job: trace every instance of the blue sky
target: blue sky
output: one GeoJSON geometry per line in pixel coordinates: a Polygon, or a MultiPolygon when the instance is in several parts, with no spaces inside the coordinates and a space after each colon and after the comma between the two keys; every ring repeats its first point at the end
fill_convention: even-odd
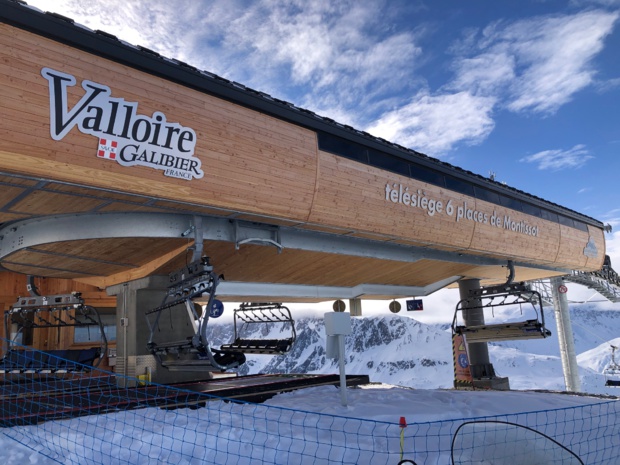
{"type": "MultiPolygon", "coordinates": [[[[132,44],[142,45],[318,113],[487,177],[493,171],[499,181],[588,215],[620,229],[620,190],[617,181],[620,170],[620,0],[536,0],[530,1],[462,0],[413,1],[399,0],[254,0],[53,0],[31,0],[27,3],[42,10],[57,12],[91,28],[107,31],[132,44]]],[[[620,267],[620,234],[607,235],[609,252],[620,267]]]]}

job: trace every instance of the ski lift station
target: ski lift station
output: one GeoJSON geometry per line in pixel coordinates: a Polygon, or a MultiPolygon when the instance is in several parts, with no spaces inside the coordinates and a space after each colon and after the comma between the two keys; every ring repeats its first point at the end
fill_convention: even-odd
{"type": "MultiPolygon", "coordinates": [[[[210,379],[244,363],[246,353],[285,354],[295,342],[294,314],[283,303],[335,301],[335,308],[360,316],[362,300],[422,297],[446,287],[459,287],[462,301],[457,305],[453,333],[467,349],[469,378],[492,387],[507,388],[507,381],[496,378],[487,351],[487,341],[512,338],[541,338],[549,335],[542,312],[543,296],[530,282],[549,279],[561,309],[563,279],[574,275],[586,280],[605,269],[605,225],[593,218],[382,139],[145,48],[130,45],[105,32],[89,30],[67,18],[33,9],[20,2],[0,0],[0,129],[0,302],[6,339],[2,362],[4,376],[29,368],[55,370],[80,362],[137,377],[148,372],[154,382],[168,383],[210,379]],[[223,310],[235,311],[235,340],[223,347],[211,347],[206,330],[209,320],[223,310]],[[531,306],[532,314],[523,311],[525,321],[506,324],[485,324],[485,310],[507,304],[531,306]],[[282,324],[282,339],[262,340],[243,338],[242,325],[268,323],[282,324]],[[115,328],[116,337],[93,341],[88,335],[102,333],[105,327],[115,328]],[[28,358],[25,346],[43,351],[50,360],[28,358]]],[[[571,372],[570,343],[564,371],[571,372]]],[[[570,323],[565,326],[570,342],[570,323]]]]}

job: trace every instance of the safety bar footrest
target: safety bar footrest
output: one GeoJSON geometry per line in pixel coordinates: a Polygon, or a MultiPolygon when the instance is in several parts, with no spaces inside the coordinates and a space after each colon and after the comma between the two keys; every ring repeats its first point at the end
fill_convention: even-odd
{"type": "Polygon", "coordinates": [[[526,339],[536,339],[550,337],[552,333],[536,320],[518,323],[510,323],[490,325],[470,326],[459,326],[455,327],[455,333],[465,335],[468,343],[485,342],[503,340],[526,339]]]}
{"type": "Polygon", "coordinates": [[[224,344],[220,347],[223,350],[237,351],[252,354],[278,354],[280,355],[285,354],[291,350],[294,342],[294,338],[289,338],[287,339],[267,339],[263,340],[257,339],[237,339],[229,344],[224,344]]]}

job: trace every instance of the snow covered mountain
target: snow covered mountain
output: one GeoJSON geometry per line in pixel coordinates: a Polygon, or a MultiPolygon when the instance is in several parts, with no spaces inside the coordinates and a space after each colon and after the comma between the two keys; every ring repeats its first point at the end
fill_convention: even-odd
{"type": "MultiPolygon", "coordinates": [[[[387,314],[352,318],[352,335],[345,337],[346,371],[350,374],[368,374],[371,381],[417,388],[451,388],[453,384],[453,371],[451,333],[448,324],[424,324],[408,316],[387,314]]],[[[545,309],[546,326],[553,332],[551,337],[541,340],[509,341],[489,343],[490,358],[498,375],[509,377],[511,389],[539,389],[564,390],[565,386],[562,369],[553,309],[545,309]]],[[[605,387],[605,376],[602,372],[611,360],[611,344],[620,346],[620,311],[601,310],[591,305],[575,305],[570,308],[583,392],[619,395],[619,389],[605,387]]],[[[338,361],[326,357],[326,335],[322,317],[305,317],[296,321],[297,340],[291,352],[282,356],[248,355],[248,362],[238,370],[241,375],[260,373],[338,373],[338,361]]],[[[210,320],[210,340],[214,348],[233,339],[233,325],[210,320]]],[[[282,325],[264,324],[253,337],[277,338],[282,325]]],[[[518,315],[503,315],[509,319],[519,319],[518,315]]]]}

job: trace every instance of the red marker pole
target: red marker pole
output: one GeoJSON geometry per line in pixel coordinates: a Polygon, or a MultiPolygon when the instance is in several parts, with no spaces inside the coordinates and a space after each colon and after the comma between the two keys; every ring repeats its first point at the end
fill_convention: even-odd
{"type": "Polygon", "coordinates": [[[401,416],[399,422],[399,427],[401,428],[400,437],[400,459],[402,462],[404,451],[404,433],[406,426],[407,428],[407,423],[405,417],[401,416]]]}

